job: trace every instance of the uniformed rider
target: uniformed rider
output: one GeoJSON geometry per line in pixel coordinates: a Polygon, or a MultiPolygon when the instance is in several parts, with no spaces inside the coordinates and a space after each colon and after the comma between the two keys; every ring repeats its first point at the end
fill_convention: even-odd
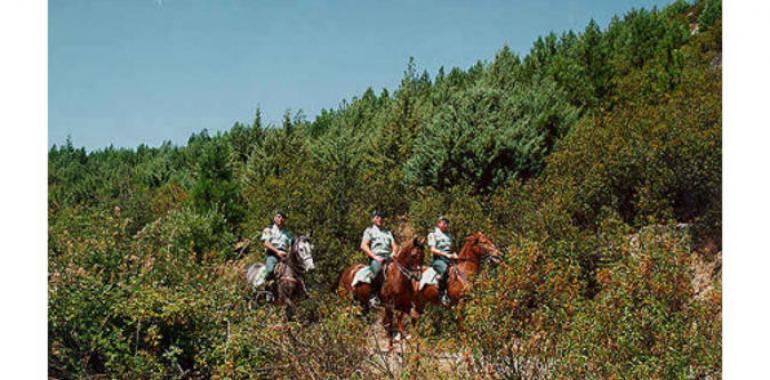
{"type": "Polygon", "coordinates": [[[265,265],[267,274],[265,280],[273,280],[275,268],[278,262],[287,256],[288,250],[290,249],[293,237],[290,231],[284,227],[284,223],[287,218],[285,213],[280,209],[275,211],[273,218],[273,223],[268,227],[264,229],[260,238],[264,243],[266,260],[265,265]]]}
{"type": "Polygon", "coordinates": [[[452,252],[453,238],[448,232],[449,222],[448,218],[442,215],[438,217],[435,229],[428,234],[428,243],[430,251],[433,255],[432,268],[438,273],[439,287],[439,293],[441,304],[448,305],[450,301],[447,292],[447,275],[449,266],[453,261],[458,259],[458,255],[452,252]]]}
{"type": "Polygon", "coordinates": [[[375,307],[380,304],[379,296],[379,291],[383,282],[383,278],[381,271],[383,264],[389,259],[397,254],[398,248],[392,233],[388,229],[383,226],[384,219],[384,214],[378,210],[374,210],[372,214],[372,225],[364,230],[362,241],[360,247],[369,259],[369,264],[373,277],[370,293],[369,302],[370,306],[375,307]]]}

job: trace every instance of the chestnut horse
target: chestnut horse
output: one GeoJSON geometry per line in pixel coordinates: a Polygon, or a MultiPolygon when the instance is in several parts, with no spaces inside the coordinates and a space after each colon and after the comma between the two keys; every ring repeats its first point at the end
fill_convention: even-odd
{"type": "MultiPolygon", "coordinates": [[[[413,309],[416,289],[414,285],[419,278],[424,257],[424,238],[414,238],[406,243],[395,256],[388,260],[383,267],[384,282],[380,289],[379,295],[384,307],[383,324],[389,336],[389,347],[392,348],[393,340],[397,333],[405,336],[403,321],[404,314],[408,313],[413,309]]],[[[352,287],[352,281],[356,273],[367,265],[361,264],[356,264],[344,269],[338,280],[336,290],[341,297],[348,298],[362,306],[364,314],[369,312],[369,297],[371,289],[371,285],[363,282],[352,287]]]]}
{"type": "MultiPolygon", "coordinates": [[[[493,264],[500,264],[501,258],[499,250],[482,232],[475,232],[467,237],[455,263],[451,264],[446,274],[448,276],[447,291],[450,301],[449,307],[457,305],[464,293],[468,290],[471,280],[480,270],[482,262],[488,257],[493,264]]],[[[428,303],[440,305],[438,285],[428,284],[417,292],[413,317],[418,318],[428,303]]],[[[462,321],[458,321],[462,328],[462,321]]]]}

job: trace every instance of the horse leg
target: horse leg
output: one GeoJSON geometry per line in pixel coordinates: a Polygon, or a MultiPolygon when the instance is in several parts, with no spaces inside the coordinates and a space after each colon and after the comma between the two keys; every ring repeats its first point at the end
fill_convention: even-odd
{"type": "Polygon", "coordinates": [[[292,301],[287,301],[286,304],[286,316],[287,322],[289,322],[293,321],[295,313],[295,309],[294,304],[292,301]]]}
{"type": "Polygon", "coordinates": [[[369,284],[360,284],[351,291],[353,303],[361,306],[362,310],[362,315],[367,316],[370,310],[368,300],[370,289],[369,284]]]}
{"type": "Polygon", "coordinates": [[[409,337],[406,331],[404,324],[404,318],[406,314],[406,313],[400,311],[398,312],[397,321],[398,329],[401,335],[402,340],[403,339],[408,339],[409,337]]]}
{"type": "Polygon", "coordinates": [[[456,320],[458,332],[462,334],[465,332],[464,323],[465,316],[464,313],[464,305],[460,303],[462,300],[460,299],[458,300],[457,300],[455,309],[456,311],[455,316],[456,314],[456,320]]]}
{"type": "Polygon", "coordinates": [[[361,311],[361,315],[364,317],[368,315],[370,311],[370,306],[367,301],[367,303],[362,303],[355,301],[354,300],[354,304],[357,303],[362,307],[361,311]]]}
{"type": "Polygon", "coordinates": [[[410,323],[412,327],[416,331],[421,313],[422,311],[416,304],[411,307],[409,314],[411,319],[410,323]]]}
{"type": "Polygon", "coordinates": [[[294,284],[290,283],[283,282],[279,283],[277,291],[279,304],[285,306],[285,313],[287,322],[291,322],[293,320],[295,312],[295,305],[292,297],[296,290],[294,284]]]}
{"type": "Polygon", "coordinates": [[[462,334],[463,333],[465,332],[464,325],[464,315],[461,310],[457,310],[456,317],[457,328],[458,332],[462,334]]]}
{"type": "Polygon", "coordinates": [[[383,322],[383,326],[385,330],[388,337],[388,351],[392,351],[393,347],[394,330],[393,325],[393,309],[386,307],[384,311],[383,322]]]}
{"type": "Polygon", "coordinates": [[[410,317],[412,318],[412,322],[415,327],[417,326],[419,318],[423,314],[426,304],[425,297],[422,292],[417,292],[415,296],[415,300],[410,310],[410,317]]]}

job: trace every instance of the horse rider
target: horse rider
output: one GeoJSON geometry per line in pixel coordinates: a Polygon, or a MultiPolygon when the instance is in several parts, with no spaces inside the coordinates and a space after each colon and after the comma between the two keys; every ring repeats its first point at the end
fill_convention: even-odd
{"type": "Polygon", "coordinates": [[[283,226],[286,219],[286,213],[279,209],[274,212],[273,223],[268,227],[264,229],[260,238],[264,243],[266,260],[265,265],[267,274],[266,281],[273,280],[275,268],[278,262],[287,256],[287,253],[291,246],[293,236],[289,230],[283,226]]]}
{"type": "Polygon", "coordinates": [[[381,274],[381,270],[383,265],[386,260],[397,254],[398,248],[392,233],[388,229],[383,226],[383,222],[384,214],[378,210],[372,211],[372,225],[365,229],[360,247],[369,259],[369,264],[371,272],[373,276],[369,298],[369,305],[373,307],[379,306],[380,302],[378,294],[382,284],[384,281],[381,274]]]}
{"type": "Polygon", "coordinates": [[[444,305],[449,305],[450,301],[447,292],[447,274],[449,265],[460,257],[452,252],[453,238],[448,232],[449,220],[446,216],[441,215],[437,219],[435,229],[429,233],[427,239],[430,251],[433,255],[432,268],[438,273],[440,302],[444,305]]]}

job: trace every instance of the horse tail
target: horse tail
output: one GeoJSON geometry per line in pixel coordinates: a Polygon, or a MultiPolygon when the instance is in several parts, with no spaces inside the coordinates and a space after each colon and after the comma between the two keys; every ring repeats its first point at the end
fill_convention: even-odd
{"type": "Polygon", "coordinates": [[[347,270],[347,268],[342,271],[339,274],[336,278],[336,279],[330,288],[330,292],[335,294],[338,290],[340,285],[340,281],[344,275],[347,270]]]}

